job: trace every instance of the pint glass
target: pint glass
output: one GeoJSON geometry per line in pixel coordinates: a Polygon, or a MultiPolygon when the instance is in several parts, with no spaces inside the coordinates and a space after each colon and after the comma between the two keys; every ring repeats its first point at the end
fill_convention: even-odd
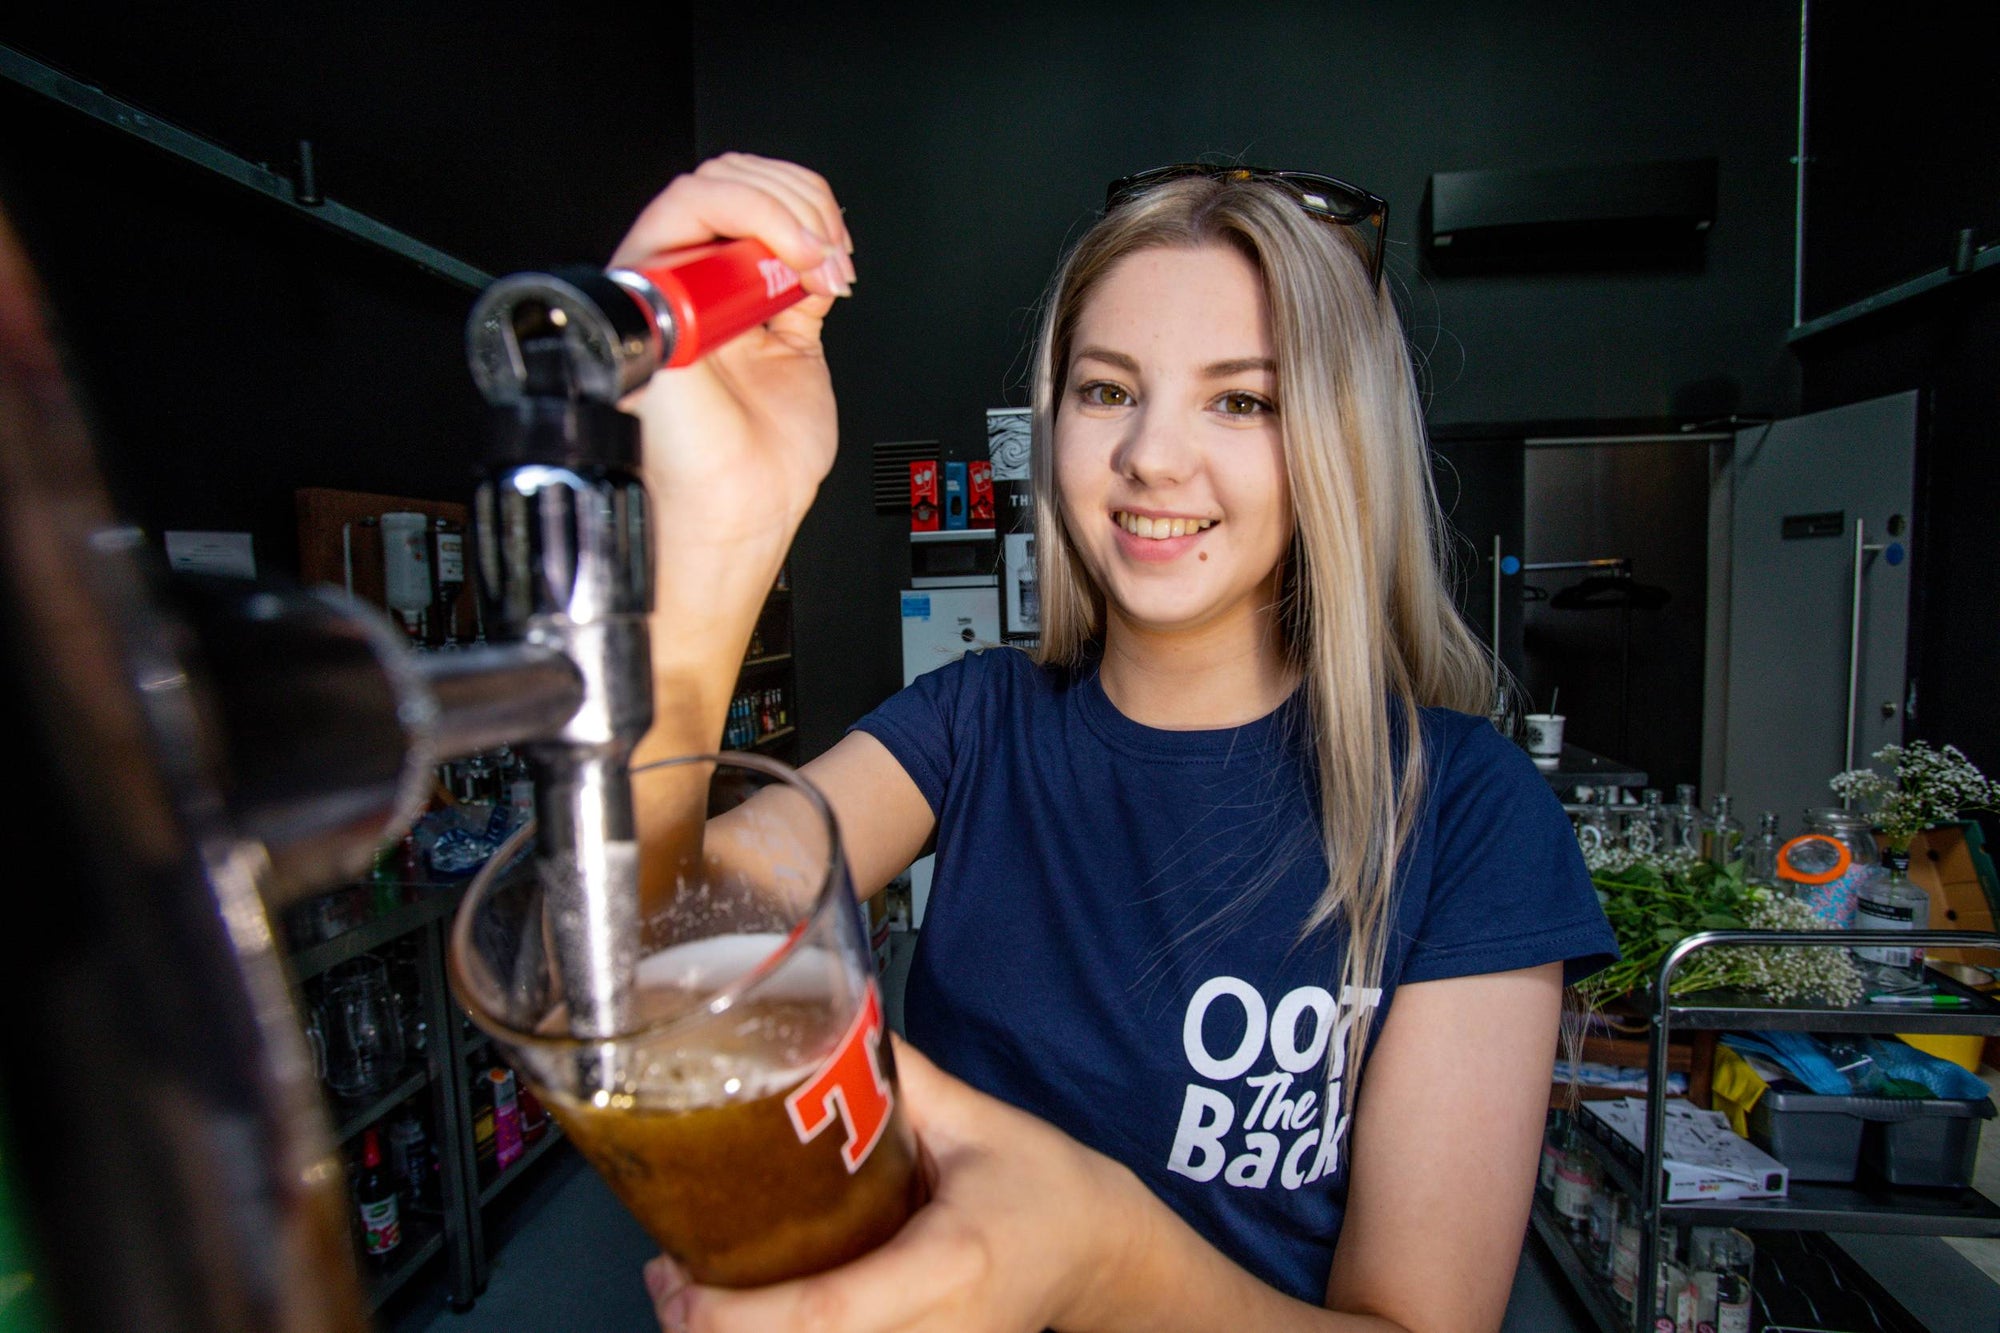
{"type": "Polygon", "coordinates": [[[831,812],[817,792],[782,764],[750,754],[673,759],[633,771],[634,802],[641,812],[665,800],[686,813],[665,845],[645,845],[644,937],[632,963],[627,1021],[617,1035],[576,1036],[568,1023],[551,935],[562,927],[546,913],[537,863],[503,848],[471,886],[455,920],[449,957],[452,985],[478,1024],[493,1036],[592,1164],[654,1238],[698,1283],[751,1287],[817,1272],[864,1254],[893,1235],[922,1197],[915,1143],[901,1112],[880,994],[831,812]]]}

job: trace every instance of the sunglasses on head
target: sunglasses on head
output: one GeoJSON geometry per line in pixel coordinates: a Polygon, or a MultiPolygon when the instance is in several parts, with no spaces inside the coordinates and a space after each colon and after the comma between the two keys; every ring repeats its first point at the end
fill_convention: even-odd
{"type": "Polygon", "coordinates": [[[1381,282],[1388,204],[1383,198],[1342,180],[1317,174],[1250,167],[1179,164],[1157,168],[1118,179],[1107,188],[1105,209],[1106,213],[1159,185],[1177,179],[1198,178],[1227,182],[1264,181],[1284,186],[1309,214],[1338,226],[1373,225],[1370,259],[1371,287],[1381,282]]]}

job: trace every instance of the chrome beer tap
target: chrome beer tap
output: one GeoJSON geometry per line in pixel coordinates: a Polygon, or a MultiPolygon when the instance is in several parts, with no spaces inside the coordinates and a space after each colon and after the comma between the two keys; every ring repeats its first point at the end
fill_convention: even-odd
{"type": "Polygon", "coordinates": [[[639,478],[639,423],[598,395],[616,392],[584,375],[560,307],[528,297],[513,301],[497,317],[487,302],[474,312],[468,343],[476,348],[491,319],[502,319],[511,362],[521,373],[492,398],[489,446],[474,504],[479,570],[499,637],[554,651],[570,662],[583,686],[580,704],[558,729],[520,739],[536,783],[537,871],[550,906],[559,976],[572,1030],[579,1036],[609,1036],[626,1030],[631,972],[640,937],[638,847],[627,764],[653,718],[648,618],[652,597],[647,495],[639,478]]]}

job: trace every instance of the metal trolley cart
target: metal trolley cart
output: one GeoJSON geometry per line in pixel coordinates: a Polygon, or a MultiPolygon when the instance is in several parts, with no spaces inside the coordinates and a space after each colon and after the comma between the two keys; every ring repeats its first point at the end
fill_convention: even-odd
{"type": "Polygon", "coordinates": [[[1820,947],[1910,946],[2000,951],[2000,934],[1964,931],[1879,931],[1787,932],[1732,930],[1695,933],[1680,942],[1661,962],[1653,993],[1648,1044],[1645,1150],[1639,1155],[1589,1126],[1587,1117],[1577,1117],[1608,1178],[1639,1206],[1640,1240],[1638,1273],[1630,1315],[1621,1309],[1546,1201],[1537,1197],[1531,1222],[1602,1333],[1649,1333],[1656,1328],[1657,1238],[1661,1225],[1732,1227],[1772,1234],[1769,1246],[1759,1239],[1760,1267],[1766,1256],[1810,1276],[1820,1291],[1786,1276],[1783,1293],[1767,1291],[1760,1275],[1758,1301],[1774,1317],[1773,1299],[1794,1299],[1814,1325],[1878,1328],[1885,1333],[1924,1333],[1924,1327],[1823,1232],[2000,1237],[2000,1206],[1970,1187],[1954,1190],[1901,1188],[1868,1178],[1844,1185],[1794,1181],[1786,1198],[1716,1202],[1665,1203],[1663,1156],[1669,1034],[1673,1025],[1696,1030],[1779,1030],[1866,1034],[1910,1033],[2000,1035],[2000,1004],[1933,969],[1930,977],[1941,993],[1965,997],[1964,1008],[1924,1010],[1877,1006],[1779,1005],[1742,992],[1719,990],[1672,998],[1667,988],[1688,958],[1705,949],[1742,945],[1820,947]]]}

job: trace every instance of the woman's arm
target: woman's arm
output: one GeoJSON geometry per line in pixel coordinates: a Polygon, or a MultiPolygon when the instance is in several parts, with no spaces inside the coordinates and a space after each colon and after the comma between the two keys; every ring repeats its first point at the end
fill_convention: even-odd
{"type": "MultiPolygon", "coordinates": [[[[873,736],[857,730],[800,771],[825,798],[833,811],[856,897],[866,901],[921,853],[935,823],[927,800],[894,756],[873,736]]],[[[824,848],[816,812],[787,787],[764,788],[739,806],[707,821],[700,849],[709,873],[777,892],[817,892],[817,885],[773,869],[774,861],[795,867],[800,850],[824,848]]],[[[663,883],[647,901],[664,901],[669,890],[663,883]]],[[[651,785],[643,778],[635,789],[644,798],[651,785]]],[[[649,874],[661,862],[655,854],[647,862],[649,874]]]]}
{"type": "Polygon", "coordinates": [[[1526,969],[1405,985],[1397,990],[1381,1037],[1364,1073],[1355,1123],[1349,1201],[1329,1285],[1328,1302],[1333,1308],[1378,1314],[1416,1332],[1499,1329],[1525,1237],[1560,1023],[1561,963],[1526,969]]]}
{"type": "Polygon", "coordinates": [[[784,1327],[836,1333],[903,1331],[1030,1333],[1047,1325],[1073,1333],[1209,1333],[1221,1329],[1314,1333],[1455,1333],[1499,1327],[1521,1249],[1559,1016],[1560,968],[1553,964],[1515,972],[1421,983],[1399,989],[1362,1085],[1347,1214],[1324,1309],[1284,1296],[1226,1258],[1146,1189],[1132,1173],[1034,1118],[948,1078],[906,1047],[898,1047],[905,1105],[938,1173],[934,1198],[887,1247],[830,1274],[753,1291],[676,1290],[669,1265],[648,1269],[664,1326],[709,1333],[784,1327]]]}

